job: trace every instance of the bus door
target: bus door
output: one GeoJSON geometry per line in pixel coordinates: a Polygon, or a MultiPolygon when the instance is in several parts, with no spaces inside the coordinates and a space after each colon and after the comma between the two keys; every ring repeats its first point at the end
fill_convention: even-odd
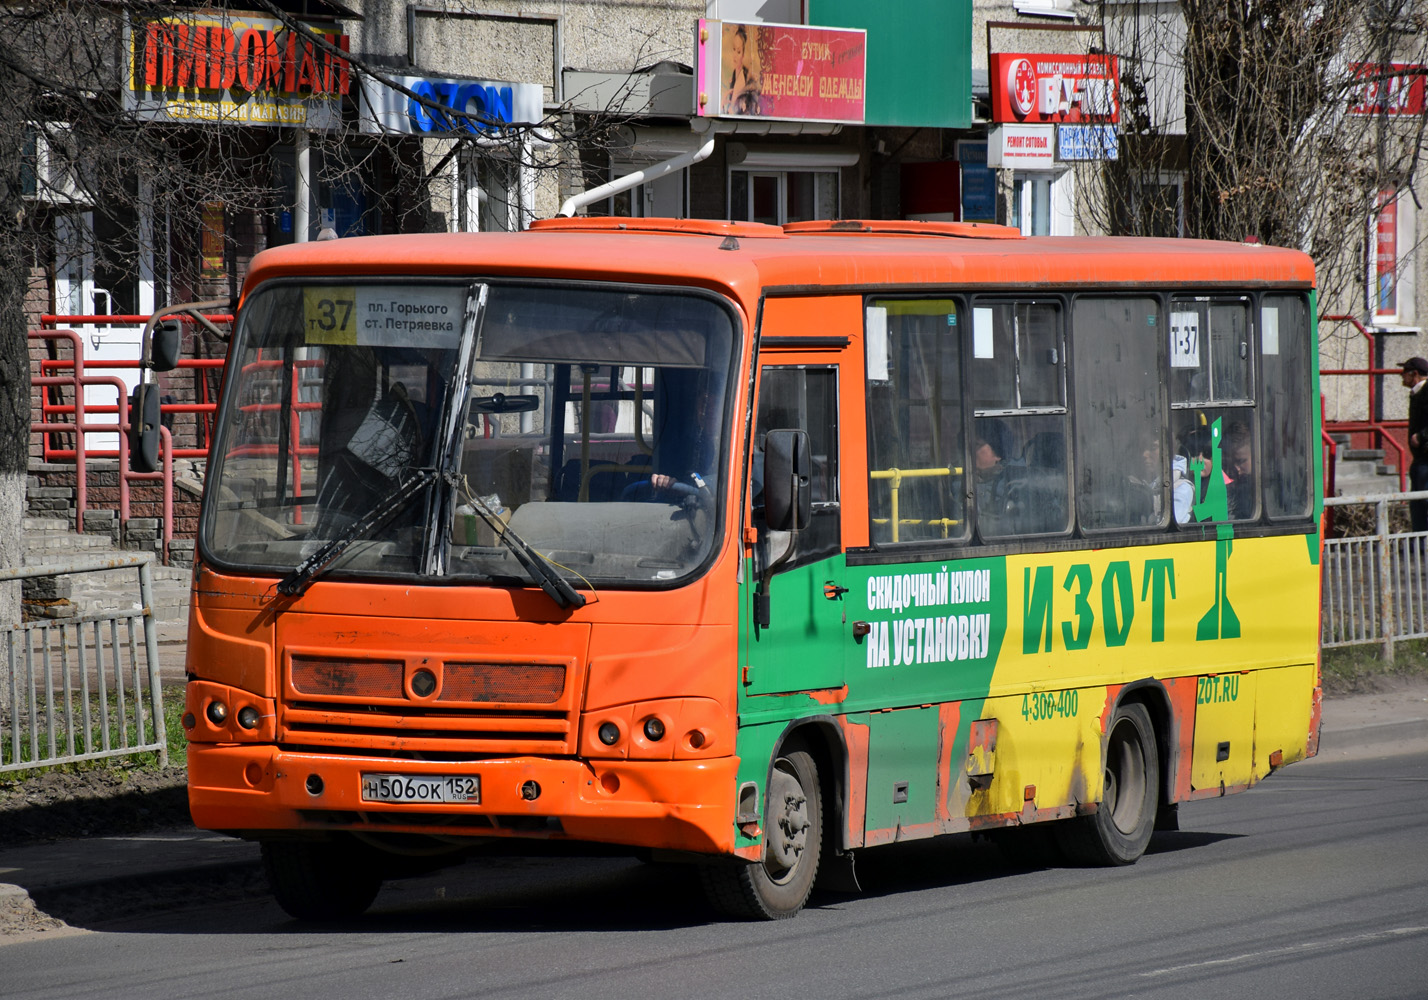
{"type": "MultiPolygon", "coordinates": [[[[844,665],[853,627],[846,612],[845,530],[849,519],[841,492],[841,469],[848,442],[840,442],[839,418],[862,421],[861,360],[853,354],[856,337],[826,335],[825,313],[831,300],[767,300],[760,346],[757,399],[750,467],[751,524],[756,536],[743,591],[749,626],[745,633],[744,690],[748,694],[837,689],[844,685],[844,665]],[[772,429],[798,429],[807,433],[811,458],[811,518],[797,534],[769,530],[762,514],[763,437],[772,429]],[[820,331],[814,336],[788,336],[789,328],[820,331]],[[760,591],[767,595],[766,623],[761,622],[760,591]]],[[[861,311],[857,298],[840,310],[856,325],[861,311]]]]}

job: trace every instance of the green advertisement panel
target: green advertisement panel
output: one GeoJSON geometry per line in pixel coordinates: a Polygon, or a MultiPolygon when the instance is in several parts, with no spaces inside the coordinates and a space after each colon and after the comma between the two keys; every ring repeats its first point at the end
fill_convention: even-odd
{"type": "Polygon", "coordinates": [[[969,128],[972,121],[971,66],[972,0],[902,0],[891,4],[869,3],[865,0],[809,0],[809,25],[867,30],[865,124],[916,127],[969,128]]]}

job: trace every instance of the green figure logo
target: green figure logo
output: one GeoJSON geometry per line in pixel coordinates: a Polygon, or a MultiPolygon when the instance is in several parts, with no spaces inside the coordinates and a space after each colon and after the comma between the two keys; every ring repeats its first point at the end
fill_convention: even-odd
{"type": "MultiPolygon", "coordinates": [[[[1240,637],[1239,621],[1229,601],[1227,590],[1227,569],[1233,541],[1233,526],[1227,523],[1229,516],[1227,495],[1222,468],[1221,443],[1222,434],[1221,418],[1217,418],[1211,428],[1211,462],[1204,498],[1193,504],[1192,512],[1197,521],[1217,521],[1216,534],[1216,575],[1214,603],[1197,625],[1197,641],[1240,637]]],[[[1197,477],[1204,478],[1205,461],[1195,458],[1191,463],[1197,477]]]]}

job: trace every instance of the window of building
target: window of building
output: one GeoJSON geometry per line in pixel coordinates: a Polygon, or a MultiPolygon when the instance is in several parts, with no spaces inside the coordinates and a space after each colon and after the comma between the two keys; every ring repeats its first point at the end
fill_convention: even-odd
{"type": "Polygon", "coordinates": [[[1121,177],[1114,185],[1114,195],[1111,199],[1112,232],[1116,234],[1176,238],[1184,236],[1184,177],[1177,173],[1154,173],[1131,177],[1121,177]]]}
{"type": "Polygon", "coordinates": [[[1071,235],[1075,232],[1072,208],[1075,175],[1070,171],[1016,171],[1013,175],[1008,224],[1017,227],[1026,236],[1071,235]]]}
{"type": "Polygon", "coordinates": [[[837,218],[839,205],[838,171],[768,170],[731,170],[729,178],[730,217],[732,221],[753,221],[776,225],[792,222],[837,218]]]}
{"type": "MultiPolygon", "coordinates": [[[[614,216],[642,218],[649,217],[685,218],[688,214],[688,170],[680,170],[613,195],[607,201],[607,212],[614,216]]],[[[650,166],[653,161],[643,162],[612,160],[610,171],[611,179],[615,180],[650,166]]]]}
{"type": "Polygon", "coordinates": [[[523,228],[520,167],[516,162],[492,155],[489,151],[479,150],[459,158],[455,165],[457,177],[454,187],[452,221],[454,231],[468,232],[485,231],[517,231],[523,228]]]}

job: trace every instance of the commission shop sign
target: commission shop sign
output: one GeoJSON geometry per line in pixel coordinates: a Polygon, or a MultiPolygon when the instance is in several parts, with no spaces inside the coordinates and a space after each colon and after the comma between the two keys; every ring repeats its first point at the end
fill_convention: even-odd
{"type": "Polygon", "coordinates": [[[143,120],[303,127],[314,130],[330,130],[340,125],[342,100],[350,87],[350,66],[343,54],[349,50],[349,37],[339,31],[291,30],[280,20],[217,12],[195,12],[139,23],[125,29],[124,45],[128,61],[124,108],[143,120]]]}

